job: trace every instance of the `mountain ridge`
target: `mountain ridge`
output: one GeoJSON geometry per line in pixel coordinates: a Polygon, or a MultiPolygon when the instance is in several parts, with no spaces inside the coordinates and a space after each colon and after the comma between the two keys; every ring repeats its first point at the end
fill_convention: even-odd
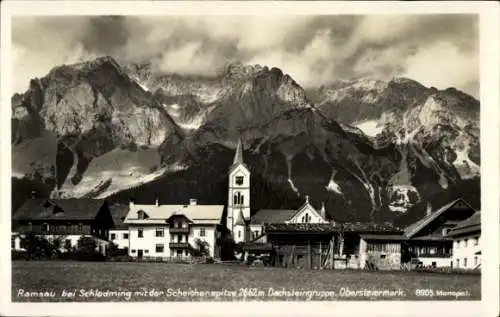
{"type": "MultiPolygon", "coordinates": [[[[215,171],[223,176],[228,172],[222,162],[230,160],[237,139],[242,138],[246,149],[245,154],[258,182],[255,192],[263,194],[264,188],[271,188],[281,195],[278,201],[295,201],[308,193],[317,204],[324,200],[337,218],[339,210],[358,210],[352,214],[363,220],[394,219],[433,195],[465,180],[479,178],[480,153],[471,154],[479,149],[479,101],[455,89],[438,90],[426,87],[410,79],[394,79],[388,82],[364,80],[344,81],[338,88],[322,87],[313,92],[304,90],[295,80],[278,68],[230,63],[212,78],[157,73],[150,67],[121,66],[110,56],[88,62],[53,68],[45,78],[36,79],[26,92],[12,96],[13,146],[13,171],[34,181],[47,184],[54,197],[113,197],[119,201],[129,199],[138,188],[150,188],[153,183],[165,184],[157,195],[164,195],[182,182],[203,184],[200,190],[188,189],[186,193],[169,194],[174,201],[189,193],[205,196],[201,190],[211,191],[209,183],[215,176],[209,173],[204,176],[202,163],[212,164],[215,171]],[[360,119],[373,121],[380,131],[374,135],[368,135],[355,125],[360,119]],[[85,110],[86,119],[75,114],[75,110],[85,110]],[[45,154],[39,148],[53,149],[45,154]],[[368,106],[377,110],[370,113],[368,106]]],[[[222,193],[222,176],[214,202],[226,198],[222,193]]],[[[263,197],[253,196],[256,206],[266,207],[263,197]]]]}

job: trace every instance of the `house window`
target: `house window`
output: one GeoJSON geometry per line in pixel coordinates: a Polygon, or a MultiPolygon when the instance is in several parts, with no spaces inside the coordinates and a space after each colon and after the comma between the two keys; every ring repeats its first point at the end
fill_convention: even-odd
{"type": "Polygon", "coordinates": [[[43,231],[48,232],[50,231],[50,225],[46,223],[44,223],[43,226],[43,231]]]}
{"type": "Polygon", "coordinates": [[[131,253],[136,253],[136,251],[137,250],[133,249],[132,248],[131,253]]]}
{"type": "Polygon", "coordinates": [[[474,246],[477,246],[479,243],[479,239],[477,238],[475,239],[474,240],[474,246]]]}
{"type": "Polygon", "coordinates": [[[16,242],[15,241],[16,237],[15,237],[11,239],[11,248],[14,249],[15,249],[16,242]]]}
{"type": "Polygon", "coordinates": [[[148,254],[146,253],[149,253],[149,251],[150,250],[146,249],[145,248],[144,253],[148,254]]]}
{"type": "Polygon", "coordinates": [[[242,176],[236,176],[236,182],[234,182],[238,185],[243,185],[244,181],[244,177],[242,176]]]}
{"type": "Polygon", "coordinates": [[[78,229],[79,231],[83,231],[83,224],[81,223],[78,224],[78,229]]]}
{"type": "Polygon", "coordinates": [[[456,267],[459,268],[460,267],[459,262],[460,264],[460,260],[458,259],[456,259],[456,267]]]}
{"type": "Polygon", "coordinates": [[[156,253],[163,253],[164,251],[164,245],[162,244],[156,244],[156,253]]]}
{"type": "Polygon", "coordinates": [[[436,268],[437,266],[437,264],[434,260],[431,264],[433,268],[436,268]]]}
{"type": "Polygon", "coordinates": [[[156,237],[164,237],[164,230],[162,229],[156,229],[156,237]]]}
{"type": "Polygon", "coordinates": [[[70,249],[71,247],[71,241],[70,239],[66,239],[65,242],[65,247],[66,249],[70,249]]]}
{"type": "Polygon", "coordinates": [[[123,239],[128,239],[129,238],[129,234],[127,233],[123,233],[123,239]]]}
{"type": "Polygon", "coordinates": [[[205,235],[205,228],[200,228],[199,236],[202,237],[206,236],[205,235]]]}
{"type": "Polygon", "coordinates": [[[111,240],[115,240],[116,238],[116,234],[115,233],[111,233],[110,238],[111,240]]]}
{"type": "Polygon", "coordinates": [[[467,266],[467,258],[464,258],[463,261],[463,267],[466,268],[467,266]]]}
{"type": "Polygon", "coordinates": [[[182,223],[181,222],[177,222],[177,228],[182,228],[182,223]]]}
{"type": "Polygon", "coordinates": [[[241,238],[241,232],[242,231],[238,230],[238,238],[241,238]]]}
{"type": "Polygon", "coordinates": [[[189,255],[189,251],[187,250],[185,250],[185,256],[188,257],[189,255]]]}
{"type": "Polygon", "coordinates": [[[33,230],[33,227],[32,222],[29,222],[28,225],[28,230],[31,231],[33,230]]]}
{"type": "Polygon", "coordinates": [[[465,247],[468,247],[468,239],[465,239],[464,241],[465,247]]]}
{"type": "Polygon", "coordinates": [[[474,265],[477,266],[478,262],[478,258],[476,255],[474,258],[474,265]]]}
{"type": "Polygon", "coordinates": [[[139,238],[143,238],[143,230],[144,229],[140,228],[138,230],[138,236],[139,238]]]}
{"type": "Polygon", "coordinates": [[[381,254],[380,257],[381,259],[385,259],[386,257],[386,255],[385,254],[381,254]]]}
{"type": "Polygon", "coordinates": [[[182,250],[178,250],[176,251],[177,257],[182,257],[182,250]]]}

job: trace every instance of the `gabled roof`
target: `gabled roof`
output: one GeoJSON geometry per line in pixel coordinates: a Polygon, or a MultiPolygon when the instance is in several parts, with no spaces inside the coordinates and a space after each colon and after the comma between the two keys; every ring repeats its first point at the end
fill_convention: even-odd
{"type": "Polygon", "coordinates": [[[365,240],[374,240],[393,241],[402,241],[407,240],[405,236],[401,234],[361,234],[360,237],[365,240]]]}
{"type": "Polygon", "coordinates": [[[325,221],[327,221],[328,220],[324,219],[322,215],[309,203],[308,199],[306,199],[306,201],[301,207],[297,209],[295,213],[290,219],[292,219],[301,212],[307,207],[309,207],[315,214],[317,216],[321,218],[325,221]]]}
{"type": "Polygon", "coordinates": [[[21,206],[13,216],[13,220],[92,220],[96,217],[101,207],[105,204],[105,200],[101,199],[77,198],[73,198],[69,199],[29,199],[21,206]]]}
{"type": "Polygon", "coordinates": [[[465,220],[460,223],[449,232],[448,233],[449,236],[455,236],[468,233],[480,231],[481,229],[481,214],[479,211],[475,213],[472,216],[465,220]]]}
{"type": "Polygon", "coordinates": [[[217,224],[221,223],[224,206],[222,205],[154,205],[156,204],[148,205],[138,205],[134,204],[129,207],[129,211],[125,220],[125,224],[149,224],[160,223],[164,224],[172,215],[182,215],[189,219],[196,224],[217,224]],[[138,219],[137,211],[143,210],[149,215],[149,219],[138,219]]]}
{"type": "Polygon", "coordinates": [[[261,209],[255,214],[251,218],[251,224],[279,223],[283,223],[292,218],[296,214],[297,210],[291,209],[261,209]]]}
{"type": "Polygon", "coordinates": [[[264,232],[268,233],[271,232],[293,232],[330,233],[334,232],[355,233],[381,233],[402,234],[403,230],[390,224],[365,223],[359,222],[348,222],[344,223],[270,223],[264,225],[264,232]]]}
{"type": "Polygon", "coordinates": [[[411,238],[419,232],[426,226],[441,215],[446,211],[459,202],[463,203],[467,206],[474,210],[474,208],[470,206],[467,202],[460,198],[458,198],[448,203],[437,210],[405,228],[405,235],[409,238],[411,238]]]}
{"type": "Polygon", "coordinates": [[[117,229],[125,229],[129,227],[124,223],[124,222],[126,215],[127,217],[128,209],[129,209],[128,205],[119,204],[115,204],[115,205],[110,206],[110,212],[113,219],[114,224],[114,228],[110,230],[117,229]]]}

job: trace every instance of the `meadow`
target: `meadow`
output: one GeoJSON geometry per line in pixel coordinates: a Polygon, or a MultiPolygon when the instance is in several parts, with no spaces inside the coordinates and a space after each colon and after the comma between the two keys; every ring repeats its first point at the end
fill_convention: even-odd
{"type": "Polygon", "coordinates": [[[12,261],[12,301],[34,302],[83,301],[185,301],[216,300],[221,301],[244,300],[416,300],[481,300],[481,274],[455,274],[404,272],[373,272],[342,270],[309,270],[262,267],[251,267],[233,264],[192,264],[120,262],[35,261],[12,261]]]}

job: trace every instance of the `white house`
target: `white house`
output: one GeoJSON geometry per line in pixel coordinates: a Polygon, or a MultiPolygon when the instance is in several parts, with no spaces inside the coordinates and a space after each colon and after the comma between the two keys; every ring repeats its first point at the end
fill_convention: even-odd
{"type": "Polygon", "coordinates": [[[480,212],[476,212],[474,215],[460,223],[447,234],[453,238],[453,267],[463,269],[480,269],[481,265],[481,219],[480,212]]]}
{"type": "Polygon", "coordinates": [[[224,205],[198,205],[196,199],[191,199],[188,205],[162,205],[157,202],[153,205],[141,205],[130,203],[129,210],[124,222],[129,228],[129,255],[138,258],[150,257],[155,258],[167,258],[171,257],[188,258],[199,248],[200,242],[204,242],[210,256],[218,257],[218,250],[217,239],[220,235],[224,205]]]}

